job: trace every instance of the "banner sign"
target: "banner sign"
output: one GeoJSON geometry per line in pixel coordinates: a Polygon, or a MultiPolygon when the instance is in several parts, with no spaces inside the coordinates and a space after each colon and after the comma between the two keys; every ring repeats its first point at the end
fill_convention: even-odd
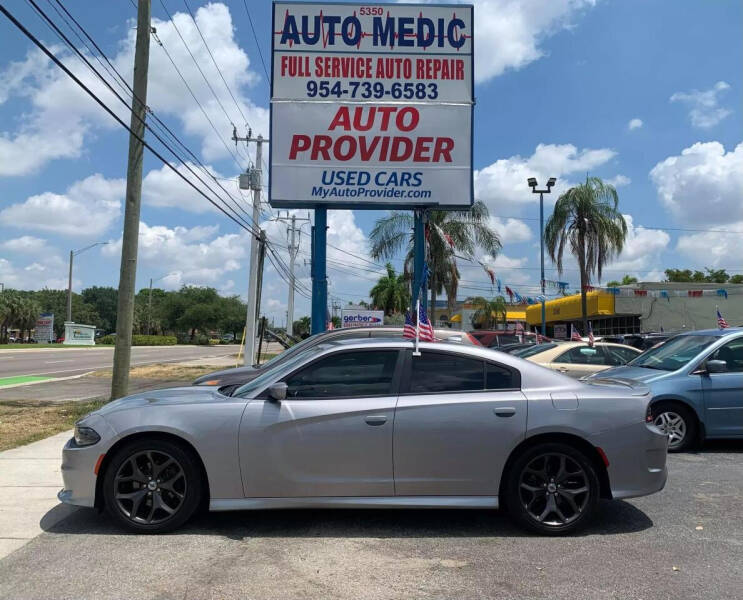
{"type": "Polygon", "coordinates": [[[54,330],[54,313],[41,313],[36,322],[34,330],[34,338],[37,343],[47,343],[55,341],[54,330]]]}
{"type": "Polygon", "coordinates": [[[365,326],[380,327],[384,325],[384,311],[380,310],[368,310],[346,309],[342,309],[341,314],[342,328],[355,327],[361,327],[365,326]]]}
{"type": "Polygon", "coordinates": [[[275,207],[296,208],[325,204],[340,208],[407,208],[424,205],[465,209],[473,204],[472,171],[473,50],[472,5],[398,4],[345,4],[306,2],[275,2],[273,8],[270,171],[270,204],[275,207]]]}

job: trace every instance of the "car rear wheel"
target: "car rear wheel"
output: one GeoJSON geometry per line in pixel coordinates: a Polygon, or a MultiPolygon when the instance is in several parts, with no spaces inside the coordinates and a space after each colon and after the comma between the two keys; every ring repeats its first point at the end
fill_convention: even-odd
{"type": "Polygon", "coordinates": [[[668,452],[680,452],[689,449],[696,439],[697,433],[697,423],[691,411],[682,404],[674,402],[662,402],[652,406],[653,424],[669,436],[668,452]]]}
{"type": "Polygon", "coordinates": [[[160,533],[173,530],[185,523],[194,513],[198,507],[202,496],[202,487],[200,473],[194,457],[180,445],[166,440],[143,439],[124,446],[115,453],[106,471],[103,485],[106,509],[115,520],[130,530],[140,533],[160,533]]]}
{"type": "Polygon", "coordinates": [[[574,532],[588,523],[597,505],[600,490],[598,478],[591,460],[570,445],[558,443],[546,443],[530,448],[517,458],[509,472],[506,503],[509,510],[521,525],[535,532],[545,535],[562,535],[574,532]]]}

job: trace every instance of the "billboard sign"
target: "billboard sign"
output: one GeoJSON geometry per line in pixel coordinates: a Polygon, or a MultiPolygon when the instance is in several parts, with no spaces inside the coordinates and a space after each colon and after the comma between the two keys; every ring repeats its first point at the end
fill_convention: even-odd
{"type": "Polygon", "coordinates": [[[41,313],[36,322],[34,330],[34,338],[37,343],[47,343],[55,341],[54,330],[54,313],[41,313]]]}
{"type": "Polygon", "coordinates": [[[374,310],[354,309],[342,309],[341,314],[342,328],[354,327],[381,327],[384,323],[384,311],[380,310],[374,310]]]}
{"type": "Polygon", "coordinates": [[[318,3],[314,2],[275,2],[273,6],[270,173],[270,204],[276,207],[307,207],[320,204],[341,208],[378,208],[422,206],[465,208],[472,205],[473,10],[471,5],[318,3]]]}

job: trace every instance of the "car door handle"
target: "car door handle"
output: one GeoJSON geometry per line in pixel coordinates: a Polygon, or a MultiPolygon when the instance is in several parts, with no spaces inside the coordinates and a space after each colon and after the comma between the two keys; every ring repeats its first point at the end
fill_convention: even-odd
{"type": "Polygon", "coordinates": [[[568,369],[564,367],[559,367],[557,370],[562,373],[567,373],[568,371],[568,369]]]}
{"type": "Polygon", "coordinates": [[[365,421],[368,425],[373,426],[379,426],[385,424],[387,420],[387,415],[370,415],[365,417],[365,421]]]}
{"type": "Polygon", "coordinates": [[[494,409],[495,415],[499,417],[510,417],[515,415],[516,411],[515,407],[499,407],[494,409]]]}

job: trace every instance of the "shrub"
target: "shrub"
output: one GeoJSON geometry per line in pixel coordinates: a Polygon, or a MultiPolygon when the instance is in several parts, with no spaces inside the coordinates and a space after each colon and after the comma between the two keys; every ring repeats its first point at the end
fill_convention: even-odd
{"type": "MultiPolygon", "coordinates": [[[[143,335],[132,335],[132,346],[151,346],[174,345],[178,342],[175,336],[143,335]]],[[[112,335],[106,335],[99,339],[97,343],[111,345],[115,344],[116,336],[112,335]]]]}

